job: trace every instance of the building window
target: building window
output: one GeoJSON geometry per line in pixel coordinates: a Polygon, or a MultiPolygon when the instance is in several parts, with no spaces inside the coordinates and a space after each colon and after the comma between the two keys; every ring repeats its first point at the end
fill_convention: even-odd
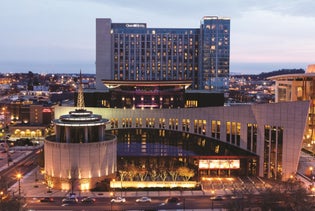
{"type": "Polygon", "coordinates": [[[205,135],[206,133],[206,120],[195,120],[194,123],[194,132],[196,133],[205,135]]]}
{"type": "Polygon", "coordinates": [[[264,127],[264,170],[264,177],[269,178],[277,179],[281,179],[282,171],[282,162],[283,140],[283,128],[278,126],[274,126],[266,125],[264,127]]]}
{"type": "Polygon", "coordinates": [[[165,118],[160,118],[159,121],[159,128],[161,128],[165,129],[165,118]]]}
{"type": "Polygon", "coordinates": [[[230,142],[231,136],[231,122],[226,122],[226,142],[230,142]]]}
{"type": "Polygon", "coordinates": [[[230,143],[234,145],[240,146],[240,134],[241,124],[238,122],[226,122],[226,142],[230,143]]]}
{"type": "Polygon", "coordinates": [[[155,126],[155,118],[146,118],[146,127],[149,128],[154,128],[155,126]]]}
{"type": "Polygon", "coordinates": [[[123,128],[128,127],[130,127],[128,128],[132,127],[132,119],[130,118],[123,118],[122,121],[122,126],[123,128]]]}
{"type": "Polygon", "coordinates": [[[303,88],[301,87],[297,87],[297,91],[296,96],[297,94],[297,100],[303,100],[303,88]]]}
{"type": "Polygon", "coordinates": [[[136,127],[142,127],[142,118],[136,118],[136,127]]]}
{"type": "Polygon", "coordinates": [[[125,128],[125,118],[123,118],[122,121],[122,127],[125,128]]]}
{"type": "Polygon", "coordinates": [[[183,119],[182,122],[182,131],[187,131],[188,133],[190,126],[190,120],[188,119],[183,119]]]}
{"type": "Polygon", "coordinates": [[[216,120],[212,120],[211,125],[211,135],[213,138],[220,139],[220,130],[221,122],[216,120]]]}
{"type": "Polygon", "coordinates": [[[170,119],[169,120],[169,129],[174,130],[178,130],[178,119],[172,118],[170,119]]]}
{"type": "Polygon", "coordinates": [[[196,100],[187,100],[185,104],[185,107],[189,108],[198,107],[198,101],[196,100]]]}
{"type": "Polygon", "coordinates": [[[252,152],[257,153],[257,124],[247,124],[247,149],[252,152]]]}
{"type": "Polygon", "coordinates": [[[113,119],[115,118],[111,119],[111,129],[116,128],[118,128],[118,119],[116,118],[117,119],[113,119]]]}

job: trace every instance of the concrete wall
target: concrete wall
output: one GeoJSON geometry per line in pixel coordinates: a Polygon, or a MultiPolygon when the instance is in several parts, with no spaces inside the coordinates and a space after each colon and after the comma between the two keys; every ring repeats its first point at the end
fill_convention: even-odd
{"type": "Polygon", "coordinates": [[[96,76],[97,74],[96,83],[96,89],[102,90],[106,89],[106,88],[101,81],[101,79],[105,79],[109,80],[112,79],[111,76],[111,71],[112,67],[111,60],[112,59],[111,52],[111,19],[105,18],[98,18],[100,19],[96,19],[96,76]]]}
{"type": "MultiPolygon", "coordinates": [[[[61,181],[67,182],[68,178],[72,178],[85,179],[87,183],[92,179],[100,179],[113,174],[117,171],[117,138],[112,140],[93,143],[82,143],[78,144],[68,143],[60,143],[48,141],[46,140],[44,145],[45,151],[45,172],[48,177],[54,178],[58,178],[61,180],[57,183],[62,186],[61,181]]],[[[94,187],[95,184],[89,184],[89,188],[94,187]]],[[[64,189],[61,187],[57,187],[55,188],[64,189]]]]}

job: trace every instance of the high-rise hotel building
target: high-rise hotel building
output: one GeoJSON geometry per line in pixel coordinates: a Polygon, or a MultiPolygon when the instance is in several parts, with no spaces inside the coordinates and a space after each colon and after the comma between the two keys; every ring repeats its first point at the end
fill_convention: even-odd
{"type": "Polygon", "coordinates": [[[147,28],[147,23],[112,23],[112,20],[108,18],[102,18],[96,19],[96,67],[97,89],[105,89],[102,80],[126,81],[191,81],[190,90],[207,90],[211,92],[217,92],[221,93],[228,89],[229,66],[230,44],[230,19],[213,16],[204,16],[201,21],[200,28],[147,28]]]}

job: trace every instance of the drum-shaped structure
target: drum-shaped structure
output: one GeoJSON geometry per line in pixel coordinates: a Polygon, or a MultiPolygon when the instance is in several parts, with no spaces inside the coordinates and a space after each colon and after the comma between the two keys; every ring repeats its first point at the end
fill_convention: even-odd
{"type": "Polygon", "coordinates": [[[83,108],[78,108],[66,115],[63,115],[54,121],[55,130],[55,134],[46,138],[44,148],[45,146],[45,174],[48,187],[52,187],[56,189],[69,190],[74,191],[91,189],[100,181],[113,176],[117,169],[117,140],[116,136],[105,134],[106,125],[110,121],[107,119],[103,119],[101,115],[96,115],[91,112],[83,108]]]}

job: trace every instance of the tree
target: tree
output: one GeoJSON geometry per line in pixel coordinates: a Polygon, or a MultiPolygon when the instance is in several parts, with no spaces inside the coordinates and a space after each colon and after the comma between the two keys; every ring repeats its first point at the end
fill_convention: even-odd
{"type": "Polygon", "coordinates": [[[0,210],[3,211],[18,211],[22,209],[22,201],[20,199],[12,197],[13,198],[7,198],[4,200],[0,202],[0,210]]]}
{"type": "Polygon", "coordinates": [[[72,167],[69,173],[70,175],[69,179],[68,180],[69,184],[70,182],[71,188],[71,193],[74,193],[75,186],[78,180],[78,178],[79,172],[77,167],[72,167]]]}
{"type": "Polygon", "coordinates": [[[284,182],[277,182],[277,184],[270,188],[268,188],[260,194],[262,198],[262,210],[281,210],[279,209],[286,210],[296,210],[298,211],[311,210],[312,202],[308,199],[308,195],[307,190],[303,187],[301,183],[293,179],[289,179],[288,181],[284,182]]]}
{"type": "Polygon", "coordinates": [[[124,181],[126,176],[128,175],[128,172],[123,170],[120,170],[119,173],[120,181],[124,181]]]}
{"type": "Polygon", "coordinates": [[[138,175],[140,179],[140,181],[145,181],[147,177],[148,173],[148,171],[144,169],[140,169],[138,172],[138,175]]]}
{"type": "Polygon", "coordinates": [[[172,170],[169,170],[169,173],[172,179],[172,181],[176,181],[178,176],[178,172],[174,169],[170,169],[172,170]]]}
{"type": "Polygon", "coordinates": [[[7,176],[0,176],[0,191],[6,190],[5,191],[8,189],[8,180],[7,176]]]}
{"type": "Polygon", "coordinates": [[[128,168],[128,173],[127,174],[129,178],[130,181],[134,181],[133,180],[138,171],[137,170],[135,166],[133,165],[128,168]]]}
{"type": "Polygon", "coordinates": [[[150,174],[151,179],[152,181],[156,181],[159,175],[158,175],[156,170],[152,170],[150,174]]]}
{"type": "Polygon", "coordinates": [[[180,167],[179,166],[178,171],[179,176],[183,177],[184,181],[187,181],[195,175],[193,174],[195,174],[193,170],[188,168],[189,167],[182,166],[184,167],[180,167]]]}
{"type": "Polygon", "coordinates": [[[168,175],[167,171],[166,170],[162,170],[162,171],[159,176],[160,176],[161,180],[164,181],[165,181],[168,175]]]}

